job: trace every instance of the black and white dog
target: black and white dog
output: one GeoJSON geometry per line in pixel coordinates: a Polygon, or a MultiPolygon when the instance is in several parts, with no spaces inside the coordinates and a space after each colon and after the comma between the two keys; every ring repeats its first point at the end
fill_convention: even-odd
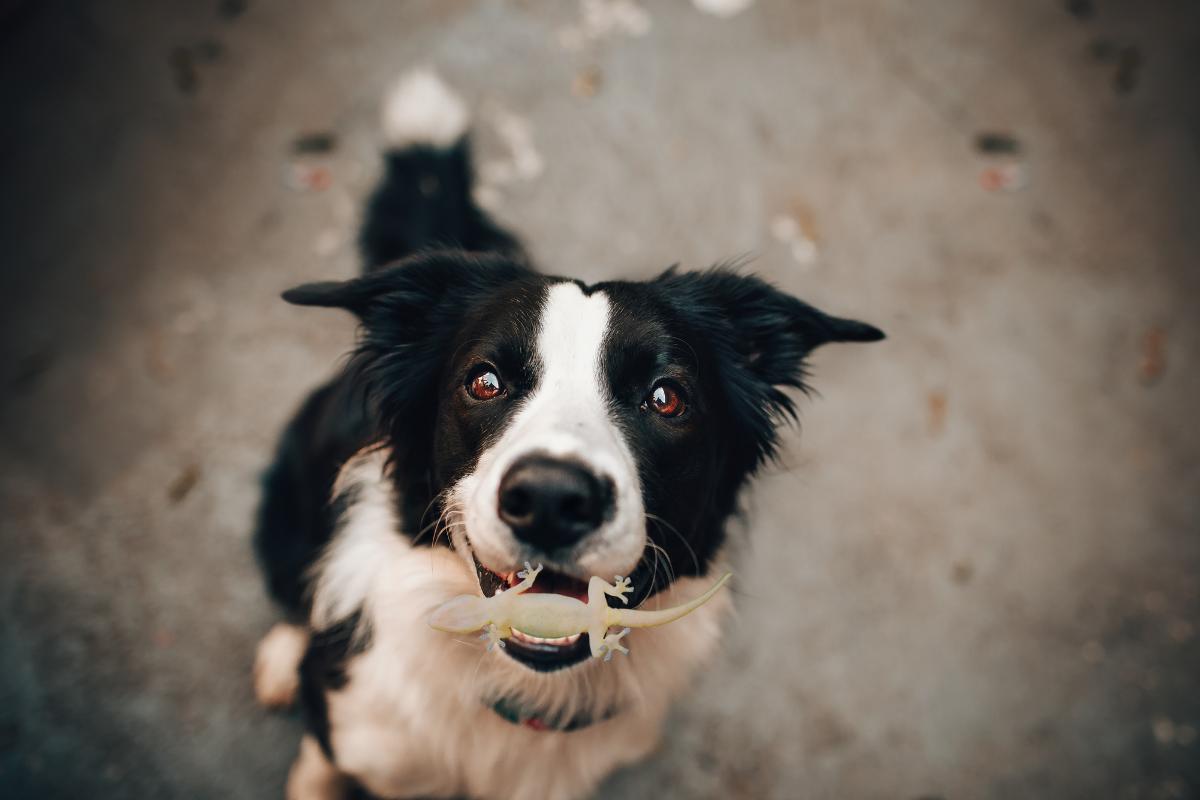
{"type": "Polygon", "coordinates": [[[550,641],[515,632],[507,647],[486,653],[481,642],[431,630],[425,622],[431,608],[461,593],[495,593],[528,561],[546,565],[534,589],[584,597],[589,576],[631,576],[634,592],[629,605],[666,606],[697,596],[722,565],[725,529],[745,480],[775,451],[777,426],[795,413],[787,389],[804,388],[806,354],[826,342],[877,341],[883,334],[871,325],[829,316],[755,278],[721,268],[699,273],[666,272],[651,281],[586,284],[534,272],[516,239],[501,230],[472,202],[465,105],[431,73],[417,71],[401,81],[385,102],[386,174],[369,206],[362,236],[366,273],[352,281],[308,284],[284,293],[292,304],[349,309],[361,322],[360,339],[344,372],[310,396],[285,433],[266,481],[256,543],[272,594],[296,616],[263,638],[255,667],[256,694],[267,705],[304,704],[308,727],[286,789],[289,799],[341,797],[360,790],[379,797],[578,798],[587,796],[609,772],[652,751],[669,704],[717,641],[727,592],[680,623],[628,635],[633,656],[604,663],[590,658],[586,634],[550,641]]]}

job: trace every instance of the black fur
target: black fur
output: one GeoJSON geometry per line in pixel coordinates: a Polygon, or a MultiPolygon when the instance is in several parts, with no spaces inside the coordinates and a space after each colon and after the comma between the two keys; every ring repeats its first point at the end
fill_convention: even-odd
{"type": "Polygon", "coordinates": [[[356,655],[366,651],[371,645],[371,630],[368,624],[362,623],[361,612],[356,612],[329,628],[313,632],[309,646],[300,666],[300,698],[308,730],[312,733],[327,756],[333,761],[334,756],[331,743],[326,692],[343,688],[348,681],[347,668],[349,661],[356,655]]]}
{"type": "Polygon", "coordinates": [[[391,153],[386,158],[386,174],[369,202],[359,241],[366,269],[370,271],[425,248],[452,247],[469,251],[488,251],[506,254],[521,261],[525,257],[517,240],[494,224],[471,200],[471,169],[469,143],[464,137],[452,148],[445,150],[422,146],[391,153]]]}
{"type": "Polygon", "coordinates": [[[353,311],[362,321],[362,335],[343,379],[363,394],[378,433],[390,445],[402,516],[409,535],[420,536],[440,511],[433,502],[437,493],[472,465],[489,427],[500,420],[477,418],[478,430],[468,434],[475,446],[464,448],[462,441],[451,441],[456,428],[445,425],[446,397],[454,397],[461,386],[461,374],[480,347],[488,347],[489,358],[511,364],[516,378],[521,364],[532,382],[527,344],[536,323],[547,281],[506,256],[448,251],[431,251],[411,257],[393,266],[344,283],[306,285],[285,293],[285,299],[297,304],[339,307],[353,311]]]}
{"type": "Polygon", "coordinates": [[[775,454],[778,423],[795,416],[794,404],[781,387],[806,389],[804,359],[816,347],[832,341],[873,341],[883,334],[866,324],[830,317],[755,278],[722,268],[705,272],[680,274],[672,269],[649,283],[612,282],[596,286],[610,297],[614,311],[605,353],[605,369],[615,400],[613,412],[635,449],[651,540],[665,552],[671,571],[652,554],[637,570],[633,582],[652,591],[665,588],[673,577],[706,574],[708,562],[724,541],[726,521],[735,510],[738,491],[760,464],[775,454]],[[647,387],[660,378],[668,378],[685,389],[690,407],[681,418],[665,421],[638,408],[647,387]]]}
{"type": "Polygon", "coordinates": [[[306,572],[327,541],[346,502],[331,502],[332,488],[338,469],[350,457],[374,438],[374,428],[358,393],[350,381],[335,379],[318,389],[307,399],[282,436],[274,462],[265,475],[255,543],[257,554],[272,596],[297,617],[306,611],[306,572]]]}

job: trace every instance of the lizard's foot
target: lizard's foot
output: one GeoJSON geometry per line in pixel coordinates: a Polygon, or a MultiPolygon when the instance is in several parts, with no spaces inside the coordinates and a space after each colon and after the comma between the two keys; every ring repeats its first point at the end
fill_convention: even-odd
{"type": "Polygon", "coordinates": [[[619,652],[628,655],[629,651],[624,645],[620,644],[620,640],[629,633],[631,629],[626,627],[616,634],[606,634],[598,646],[597,653],[603,655],[604,661],[610,661],[614,652],[619,652]]]}
{"type": "Polygon", "coordinates": [[[517,573],[516,577],[523,580],[527,578],[534,579],[543,570],[543,566],[540,562],[536,568],[532,567],[530,562],[526,561],[524,564],[525,569],[517,573]]]}
{"type": "Polygon", "coordinates": [[[497,624],[489,624],[479,638],[488,641],[487,648],[489,652],[494,649],[497,645],[502,649],[506,647],[503,633],[497,624]]]}
{"type": "Polygon", "coordinates": [[[607,593],[620,599],[623,603],[628,604],[628,599],[627,594],[633,591],[633,587],[631,585],[630,578],[617,575],[611,588],[607,593]]]}

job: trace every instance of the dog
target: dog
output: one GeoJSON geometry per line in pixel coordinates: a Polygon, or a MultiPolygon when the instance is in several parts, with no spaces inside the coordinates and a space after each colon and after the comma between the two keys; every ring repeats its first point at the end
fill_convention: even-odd
{"type": "Polygon", "coordinates": [[[354,280],[306,284],[283,293],[290,304],[349,310],[361,323],[358,342],[340,375],[312,393],[287,428],[266,477],[255,542],[270,592],[292,616],[262,639],[255,662],[256,696],[269,707],[302,703],[307,727],[287,783],[287,798],[389,797],[583,798],[615,769],[653,751],[670,704],[717,643],[729,598],[725,592],[681,622],[627,636],[632,655],[606,663],[589,657],[587,634],[546,641],[515,630],[503,649],[433,630],[425,622],[432,608],[459,594],[492,594],[514,584],[525,561],[545,565],[533,590],[585,598],[588,578],[628,576],[634,588],[628,606],[665,607],[696,597],[726,565],[726,530],[745,482],[776,453],[780,425],[796,415],[791,390],[805,391],[807,354],[828,342],[874,342],[884,335],[872,325],[828,315],[731,266],[693,273],[669,269],[650,281],[586,283],[536,272],[518,240],[495,224],[472,199],[468,107],[434,72],[417,70],[399,81],[384,101],[385,173],[366,210],[360,241],[366,269],[354,280]]]}

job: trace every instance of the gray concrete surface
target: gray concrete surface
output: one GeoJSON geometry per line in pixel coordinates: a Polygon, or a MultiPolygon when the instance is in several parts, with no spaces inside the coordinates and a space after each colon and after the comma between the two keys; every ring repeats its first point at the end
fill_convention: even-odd
{"type": "Polygon", "coordinates": [[[218,3],[46,2],[0,3],[0,259],[0,797],[278,798],[300,725],[254,708],[248,678],[253,645],[273,620],[247,546],[257,482],[278,429],[305,391],[329,373],[353,335],[348,320],[283,305],[277,291],[305,279],[351,275],[353,218],[376,170],[375,102],[391,77],[415,63],[433,63],[481,109],[480,161],[503,163],[508,149],[494,122],[505,110],[525,118],[545,168],[498,187],[499,209],[550,270],[589,279],[648,275],[675,260],[692,267],[751,253],[757,270],[819,305],[880,324],[892,337],[882,346],[829,348],[814,360],[818,397],[803,402],[803,429],[749,499],[751,535],[740,557],[740,617],[653,760],[612,777],[609,796],[675,798],[1200,798],[1200,429],[1196,421],[1200,384],[1200,210],[1200,5],[1186,2],[1065,4],[1056,2],[761,2],[728,21],[701,14],[685,0],[647,3],[650,30],[581,38],[575,3],[491,2],[218,3]],[[298,193],[285,185],[292,139],[312,129],[337,133],[328,190],[298,193]],[[985,191],[979,174],[997,162],[973,149],[977,132],[1016,133],[1027,183],[1016,191],[985,191]],[[771,233],[781,213],[797,217],[817,245],[798,260],[771,233]]]}

